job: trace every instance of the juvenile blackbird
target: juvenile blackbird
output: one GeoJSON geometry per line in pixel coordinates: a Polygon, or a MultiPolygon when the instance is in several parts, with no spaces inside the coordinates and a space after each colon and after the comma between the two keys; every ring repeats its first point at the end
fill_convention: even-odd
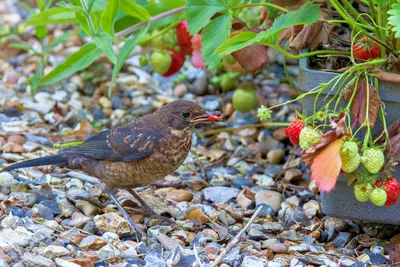
{"type": "Polygon", "coordinates": [[[106,186],[106,192],[133,229],[143,235],[145,235],[133,221],[117,200],[114,194],[117,188],[125,189],[137,199],[142,206],[152,215],[157,215],[150,207],[132,188],[149,185],[163,178],[177,169],[184,161],[187,156],[191,146],[192,134],[195,126],[202,123],[220,121],[222,117],[220,112],[208,112],[192,101],[178,100],[164,106],[152,114],[146,115],[126,124],[114,129],[103,131],[85,140],[82,145],[63,150],[59,154],[30,160],[14,164],[5,168],[1,171],[8,171],[28,167],[58,164],[73,169],[77,169],[100,179],[106,186]]]}

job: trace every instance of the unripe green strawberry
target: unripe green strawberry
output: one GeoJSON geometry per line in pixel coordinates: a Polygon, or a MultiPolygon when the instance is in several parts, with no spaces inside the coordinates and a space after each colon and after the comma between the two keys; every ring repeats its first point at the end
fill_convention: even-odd
{"type": "Polygon", "coordinates": [[[356,155],[354,154],[358,154],[358,146],[356,142],[351,141],[347,141],[343,143],[340,150],[340,156],[343,157],[351,156],[351,157],[356,155]]]}
{"type": "Polygon", "coordinates": [[[385,190],[381,188],[377,188],[373,189],[370,195],[370,199],[373,204],[377,206],[383,206],[385,203],[387,199],[387,194],[385,190]]]}
{"type": "Polygon", "coordinates": [[[300,135],[300,147],[304,150],[310,148],[312,145],[317,144],[320,142],[322,137],[320,131],[317,130],[310,127],[305,127],[301,130],[300,135]]]}
{"type": "Polygon", "coordinates": [[[354,187],[354,193],[357,200],[361,202],[365,202],[369,200],[371,193],[373,188],[371,184],[356,184],[354,187]]]}
{"type": "Polygon", "coordinates": [[[365,167],[371,174],[375,174],[379,172],[382,167],[383,167],[385,159],[383,152],[380,150],[375,148],[371,148],[366,150],[365,150],[361,158],[361,162],[363,163],[365,167]]]}
{"type": "Polygon", "coordinates": [[[172,58],[169,52],[162,50],[160,51],[154,51],[151,55],[150,60],[154,71],[158,73],[163,74],[167,72],[170,67],[172,62],[172,58]]]}
{"type": "Polygon", "coordinates": [[[145,67],[143,66],[147,66],[149,61],[148,60],[147,56],[145,55],[141,55],[139,59],[139,62],[140,66],[145,67]]]}
{"type": "Polygon", "coordinates": [[[236,84],[237,78],[238,80],[239,73],[231,72],[227,72],[229,73],[225,73],[220,76],[220,85],[224,92],[225,91],[230,91],[234,89],[236,84]]]}
{"type": "Polygon", "coordinates": [[[258,101],[257,94],[255,90],[251,88],[238,88],[234,93],[232,98],[232,102],[234,109],[242,113],[245,113],[250,111],[256,108],[258,103],[258,101]]]}
{"type": "Polygon", "coordinates": [[[353,172],[359,168],[360,162],[361,157],[360,156],[357,152],[356,154],[352,156],[346,155],[348,156],[343,156],[341,155],[342,166],[341,168],[344,172],[349,173],[353,172]]]}

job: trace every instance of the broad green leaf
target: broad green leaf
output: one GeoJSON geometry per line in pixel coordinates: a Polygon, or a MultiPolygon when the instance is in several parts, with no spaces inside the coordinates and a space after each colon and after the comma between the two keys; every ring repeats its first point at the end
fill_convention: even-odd
{"type": "Polygon", "coordinates": [[[60,36],[52,41],[52,43],[45,47],[44,51],[47,52],[51,51],[53,49],[60,44],[64,43],[68,41],[68,38],[71,34],[71,32],[66,32],[60,36]]]}
{"type": "Polygon", "coordinates": [[[391,8],[388,12],[389,15],[388,20],[388,24],[392,25],[393,26],[393,30],[395,33],[395,38],[400,38],[400,5],[398,2],[397,4],[393,4],[391,8]]]}
{"type": "Polygon", "coordinates": [[[263,44],[269,46],[273,46],[276,42],[280,34],[283,30],[292,26],[298,25],[311,24],[317,22],[320,16],[320,12],[319,5],[308,2],[297,10],[289,12],[278,17],[273,23],[272,27],[255,35],[252,33],[242,33],[232,38],[226,42],[216,49],[218,53],[223,55],[230,54],[235,51],[236,51],[253,44],[263,44]]]}
{"type": "Polygon", "coordinates": [[[187,0],[186,7],[186,16],[188,23],[188,28],[189,32],[193,35],[197,34],[209,21],[214,15],[218,12],[226,11],[228,7],[223,0],[187,0]]]}
{"type": "Polygon", "coordinates": [[[141,40],[148,30],[149,26],[149,23],[147,23],[147,26],[143,28],[138,32],[137,32],[135,36],[127,40],[120,50],[119,54],[118,55],[117,62],[114,66],[108,94],[109,94],[109,98],[111,95],[112,87],[118,74],[122,67],[125,61],[139,40],[141,40]]]}
{"type": "Polygon", "coordinates": [[[215,49],[224,42],[229,39],[231,27],[232,27],[232,16],[229,14],[225,14],[214,19],[209,23],[205,27],[202,33],[202,49],[201,49],[204,62],[210,69],[214,69],[220,64],[222,57],[216,54],[215,53],[215,49]]]}
{"type": "Polygon", "coordinates": [[[93,2],[93,6],[91,11],[94,12],[102,11],[105,7],[107,4],[107,0],[94,0],[93,2]]]}
{"type": "Polygon", "coordinates": [[[234,51],[238,50],[251,44],[256,36],[257,36],[257,34],[253,32],[243,32],[233,37],[219,46],[216,50],[217,53],[229,54],[234,51]],[[228,52],[228,47],[231,52],[228,52]]]}
{"type": "Polygon", "coordinates": [[[97,32],[96,36],[93,38],[93,42],[97,45],[97,47],[101,48],[113,64],[115,64],[117,60],[116,56],[112,47],[113,42],[112,37],[108,34],[104,32],[97,32]]]}
{"type": "Polygon", "coordinates": [[[59,81],[69,76],[78,71],[82,70],[86,68],[90,65],[104,52],[93,43],[83,45],[79,50],[74,53],[62,63],[59,65],[48,74],[40,80],[39,85],[40,86],[51,84],[59,81]]]}
{"type": "Polygon", "coordinates": [[[109,0],[106,7],[103,12],[101,18],[100,23],[100,27],[107,33],[111,36],[114,37],[115,33],[114,32],[114,21],[119,9],[120,1],[118,0],[109,0]]]}
{"type": "Polygon", "coordinates": [[[120,9],[125,13],[130,16],[135,17],[142,21],[146,21],[150,19],[150,15],[147,10],[143,7],[130,0],[120,0],[120,9]]]}
{"type": "Polygon", "coordinates": [[[75,22],[75,12],[72,10],[68,8],[62,7],[55,7],[46,10],[38,14],[31,17],[26,23],[26,25],[31,26],[45,26],[49,24],[61,24],[75,22]]]}
{"type": "Polygon", "coordinates": [[[30,50],[34,51],[33,47],[29,45],[21,43],[13,43],[7,46],[11,48],[16,48],[26,51],[32,51],[30,50]]]}
{"type": "Polygon", "coordinates": [[[37,1],[37,6],[38,6],[40,11],[44,11],[45,7],[45,4],[43,0],[37,0],[36,3],[37,1]]]}

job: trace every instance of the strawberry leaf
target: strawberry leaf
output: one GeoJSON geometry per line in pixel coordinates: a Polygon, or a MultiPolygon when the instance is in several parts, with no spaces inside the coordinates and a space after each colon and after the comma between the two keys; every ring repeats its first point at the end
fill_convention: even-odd
{"type": "Polygon", "coordinates": [[[216,48],[225,41],[229,39],[230,31],[232,23],[232,17],[229,13],[218,17],[214,19],[208,24],[207,24],[202,33],[202,41],[201,39],[202,46],[201,50],[203,59],[206,65],[211,69],[215,69],[220,63],[222,59],[222,56],[214,54],[216,48]]]}
{"type": "Polygon", "coordinates": [[[393,26],[393,30],[395,33],[395,38],[400,38],[400,4],[398,3],[392,5],[390,10],[387,12],[389,15],[388,20],[388,24],[392,25],[393,26]]]}
{"type": "Polygon", "coordinates": [[[247,71],[253,73],[257,71],[257,70],[261,70],[268,62],[268,56],[267,47],[263,45],[251,45],[249,46],[241,49],[232,53],[232,55],[243,68],[247,71]]]}
{"type": "Polygon", "coordinates": [[[259,34],[250,33],[243,33],[239,34],[221,45],[217,48],[217,52],[223,55],[231,54],[233,52],[243,48],[252,44],[261,44],[270,46],[275,44],[280,34],[283,30],[292,26],[306,24],[312,24],[318,21],[320,16],[320,12],[319,5],[315,4],[308,2],[297,10],[289,12],[278,17],[274,22],[272,26],[268,30],[260,32],[259,34]]]}
{"type": "MultiPolygon", "coordinates": [[[[209,21],[215,14],[219,12],[225,11],[229,8],[224,1],[220,0],[187,0],[186,9],[186,16],[188,23],[188,29],[191,35],[196,35],[209,21]]],[[[218,34],[214,36],[215,38],[218,34]]]]}

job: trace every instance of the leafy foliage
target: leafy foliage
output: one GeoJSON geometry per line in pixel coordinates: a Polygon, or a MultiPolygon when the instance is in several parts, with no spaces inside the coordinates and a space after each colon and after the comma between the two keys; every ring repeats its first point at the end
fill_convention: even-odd
{"type": "Polygon", "coordinates": [[[390,16],[388,18],[388,23],[394,27],[393,30],[395,32],[395,36],[396,38],[400,38],[400,3],[398,3],[391,6],[393,7],[388,11],[388,13],[390,16]]]}

